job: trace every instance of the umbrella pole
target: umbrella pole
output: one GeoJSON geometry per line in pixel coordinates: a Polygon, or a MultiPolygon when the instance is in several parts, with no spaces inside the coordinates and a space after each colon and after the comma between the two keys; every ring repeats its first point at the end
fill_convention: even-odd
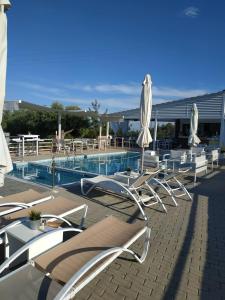
{"type": "Polygon", "coordinates": [[[143,173],[144,165],[144,146],[142,149],[141,162],[141,173],[143,173]]]}

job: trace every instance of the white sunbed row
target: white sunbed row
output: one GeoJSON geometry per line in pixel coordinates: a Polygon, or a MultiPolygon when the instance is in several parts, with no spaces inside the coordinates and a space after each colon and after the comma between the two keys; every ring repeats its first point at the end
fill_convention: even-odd
{"type": "MultiPolygon", "coordinates": [[[[3,204],[4,201],[11,205],[10,197],[7,199],[2,199],[2,205],[1,209],[2,219],[0,235],[4,244],[4,235],[8,229],[21,223],[31,210],[33,206],[39,211],[42,211],[42,216],[49,220],[55,220],[65,221],[67,228],[58,228],[42,234],[32,239],[21,247],[11,255],[6,257],[5,261],[0,267],[0,275],[4,275],[0,280],[1,300],[21,299],[70,299],[91,280],[122,253],[127,253],[131,255],[140,263],[144,261],[148,252],[150,235],[151,230],[146,222],[138,222],[134,224],[129,224],[111,216],[106,218],[83,231],[81,227],[87,212],[87,205],[78,199],[72,200],[61,197],[52,197],[48,200],[38,203],[38,199],[35,199],[35,204],[31,205],[34,201],[26,201],[30,206],[23,205],[23,195],[25,200],[29,192],[35,197],[38,198],[37,192],[29,191],[16,196],[13,201],[19,203],[18,207],[14,204],[14,211],[8,213],[7,209],[7,204],[3,204]],[[22,255],[28,251],[32,247],[38,247],[40,241],[47,244],[49,239],[53,239],[56,234],[64,234],[69,232],[77,235],[36,256],[29,260],[27,264],[15,270],[10,272],[10,266],[22,255]],[[80,228],[73,228],[70,222],[63,217],[81,209],[85,210],[81,221],[80,228]],[[144,246],[142,255],[138,255],[130,249],[133,243],[143,235],[145,236],[144,246]],[[8,271],[6,275],[3,274],[8,271]]],[[[40,201],[44,197],[39,195],[40,201]]]]}

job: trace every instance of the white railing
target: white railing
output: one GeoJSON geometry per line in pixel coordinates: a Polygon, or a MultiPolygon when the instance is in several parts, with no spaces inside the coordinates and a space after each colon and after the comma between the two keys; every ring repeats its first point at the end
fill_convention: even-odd
{"type": "MultiPolygon", "coordinates": [[[[61,151],[67,153],[77,153],[75,152],[81,153],[86,150],[106,150],[112,148],[112,149],[117,148],[125,148],[129,149],[133,148],[137,148],[135,140],[130,138],[118,137],[114,137],[106,143],[101,142],[101,147],[99,147],[99,139],[89,139],[83,138],[77,139],[66,139],[64,140],[60,150],[61,151]]],[[[52,153],[54,151],[54,143],[53,139],[40,139],[38,142],[38,154],[52,153]]],[[[23,152],[22,149],[22,143],[17,141],[15,137],[11,137],[8,144],[9,150],[11,155],[21,157],[23,152]]],[[[37,151],[36,147],[36,143],[29,141],[24,141],[24,156],[32,155],[36,155],[37,151]]],[[[56,149],[55,150],[59,152],[57,145],[55,145],[56,149]]]]}

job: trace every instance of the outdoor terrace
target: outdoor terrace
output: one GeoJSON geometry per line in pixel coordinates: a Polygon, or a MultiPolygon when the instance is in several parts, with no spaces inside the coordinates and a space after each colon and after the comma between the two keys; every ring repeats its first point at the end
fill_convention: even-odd
{"type": "MultiPolygon", "coordinates": [[[[225,203],[224,199],[225,191],[224,179],[225,175],[225,165],[220,167],[199,178],[197,184],[193,187],[192,178],[185,178],[193,197],[193,202],[183,199],[178,199],[179,207],[173,207],[171,200],[165,196],[165,200],[168,210],[167,214],[159,211],[156,206],[144,209],[149,218],[152,231],[150,250],[146,261],[141,265],[134,261],[130,256],[124,255],[111,264],[107,269],[98,276],[79,293],[76,298],[80,300],[137,299],[205,299],[224,299],[225,289],[225,257],[224,253],[225,243],[225,203]]],[[[139,213],[132,203],[108,194],[96,190],[87,197],[81,196],[80,188],[77,184],[64,189],[59,187],[59,193],[73,199],[78,196],[83,198],[84,202],[88,204],[89,209],[85,225],[87,227],[108,215],[112,214],[128,222],[135,222],[139,217],[139,213]]],[[[44,192],[46,188],[36,185],[15,181],[10,178],[6,178],[5,185],[1,190],[1,196],[6,195],[32,188],[44,192]]],[[[142,245],[141,241],[134,245],[135,250],[140,253],[142,245]]],[[[70,218],[74,223],[78,222],[75,215],[70,218]]]]}

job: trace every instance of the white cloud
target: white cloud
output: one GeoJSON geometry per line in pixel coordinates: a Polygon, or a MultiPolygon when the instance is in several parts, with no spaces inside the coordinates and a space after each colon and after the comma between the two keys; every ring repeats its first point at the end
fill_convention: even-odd
{"type": "MultiPolygon", "coordinates": [[[[31,102],[33,97],[51,102],[57,100],[57,101],[73,103],[84,109],[90,107],[92,101],[97,98],[100,103],[102,110],[108,109],[110,112],[136,108],[139,104],[141,91],[141,83],[117,84],[113,84],[105,83],[93,85],[87,84],[66,84],[55,86],[42,85],[31,82],[20,81],[12,83],[28,91],[28,97],[30,96],[31,102]]],[[[179,89],[171,87],[153,86],[153,104],[161,103],[172,100],[186,98],[205,94],[209,91],[202,89],[179,89]]]]}
{"type": "MultiPolygon", "coordinates": [[[[141,84],[133,83],[129,83],[131,84],[107,84],[87,85],[83,85],[79,84],[69,85],[65,86],[73,89],[88,92],[96,92],[109,94],[113,94],[130,95],[139,97],[141,92],[141,84]]],[[[170,87],[158,87],[153,85],[153,95],[161,97],[169,98],[167,100],[171,98],[176,98],[174,97],[183,98],[190,97],[207,93],[207,90],[201,89],[178,89],[170,87]]]]}
{"type": "Polygon", "coordinates": [[[192,97],[200,95],[206,94],[208,91],[204,89],[179,89],[167,87],[159,87],[153,86],[153,95],[167,98],[168,101],[171,98],[185,98],[192,97]]]}
{"type": "Polygon", "coordinates": [[[50,93],[57,94],[61,92],[62,91],[58,88],[54,87],[47,87],[39,84],[33,83],[22,81],[19,81],[15,82],[15,84],[30,90],[34,90],[37,91],[50,93]]]}
{"type": "Polygon", "coordinates": [[[77,90],[88,92],[94,92],[109,93],[118,94],[135,95],[140,93],[141,87],[140,85],[134,83],[128,84],[108,84],[104,83],[104,84],[91,85],[73,84],[69,85],[65,85],[65,87],[72,89],[77,90]]]}
{"type": "Polygon", "coordinates": [[[193,6],[189,6],[191,7],[187,7],[186,10],[185,8],[183,12],[185,16],[192,18],[194,18],[198,17],[198,16],[200,12],[198,8],[193,6]]]}

